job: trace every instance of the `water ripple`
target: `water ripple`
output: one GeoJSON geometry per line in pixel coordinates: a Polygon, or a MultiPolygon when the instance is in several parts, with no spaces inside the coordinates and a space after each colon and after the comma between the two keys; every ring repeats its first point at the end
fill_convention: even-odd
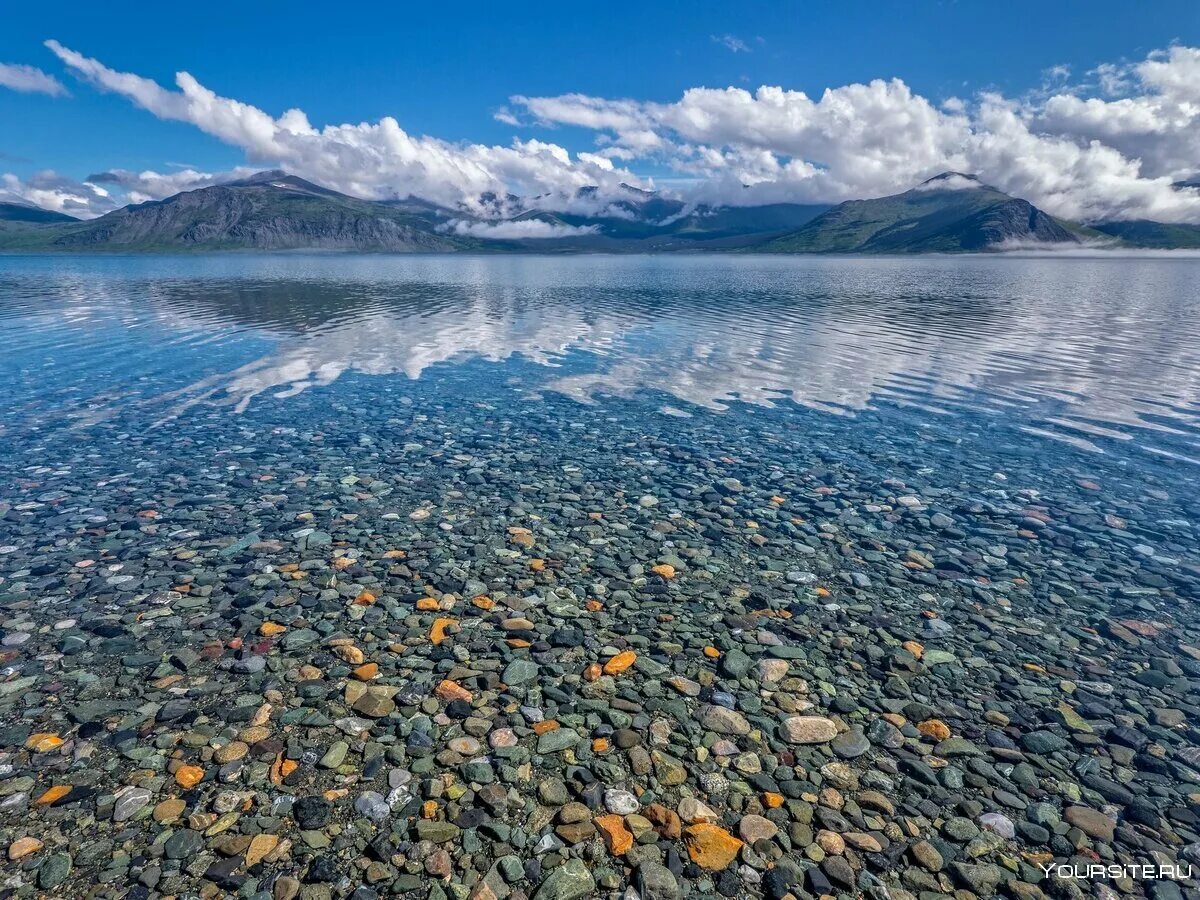
{"type": "Polygon", "coordinates": [[[534,363],[540,372],[533,390],[556,391],[586,403],[602,403],[605,396],[670,395],[676,414],[694,406],[723,411],[735,403],[770,405],[782,400],[842,414],[872,409],[882,400],[950,418],[982,414],[1019,418],[1027,432],[1100,452],[1107,441],[1138,443],[1173,458],[1191,458],[1200,429],[1200,328],[1194,315],[1200,261],[1156,258],[939,258],[866,260],[744,257],[199,257],[5,258],[0,260],[0,404],[11,428],[63,419],[91,424],[136,403],[159,404],[164,415],[180,415],[201,402],[243,411],[258,400],[332,385],[348,373],[413,378],[470,360],[534,363]]]}

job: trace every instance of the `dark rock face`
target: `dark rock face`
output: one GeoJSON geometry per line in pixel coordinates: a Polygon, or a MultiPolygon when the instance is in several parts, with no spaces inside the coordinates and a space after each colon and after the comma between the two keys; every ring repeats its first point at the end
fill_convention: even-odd
{"type": "Polygon", "coordinates": [[[986,209],[963,224],[961,245],[963,250],[981,250],[1012,243],[1020,244],[1031,243],[1073,244],[1079,243],[1076,237],[1053,218],[1023,199],[1012,199],[986,209]]]}

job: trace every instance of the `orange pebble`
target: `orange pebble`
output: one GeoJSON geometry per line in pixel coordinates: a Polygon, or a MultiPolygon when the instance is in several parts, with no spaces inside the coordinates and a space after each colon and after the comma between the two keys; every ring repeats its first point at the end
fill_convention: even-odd
{"type": "Polygon", "coordinates": [[[437,645],[443,642],[447,636],[446,630],[450,625],[455,624],[457,620],[450,618],[437,618],[433,623],[430,634],[430,639],[433,644],[437,645]]]}
{"type": "Polygon", "coordinates": [[[613,657],[604,664],[603,669],[604,674],[609,675],[618,675],[623,673],[629,669],[635,662],[637,658],[637,654],[633,651],[626,650],[613,657]]]}
{"type": "Polygon", "coordinates": [[[191,789],[201,782],[205,773],[203,769],[197,766],[189,765],[185,765],[178,768],[174,774],[176,782],[185,789],[191,789]]]}
{"type": "Polygon", "coordinates": [[[717,659],[720,655],[720,651],[716,648],[712,646],[707,646],[702,650],[705,656],[711,659],[717,659]]]}
{"type": "Polygon", "coordinates": [[[68,795],[72,789],[70,785],[56,785],[51,787],[44,792],[33,801],[33,806],[47,806],[68,795]]]}
{"type": "Polygon", "coordinates": [[[377,677],[379,673],[379,667],[377,663],[373,662],[369,662],[355,668],[352,673],[355,678],[361,681],[368,681],[377,677]]]}

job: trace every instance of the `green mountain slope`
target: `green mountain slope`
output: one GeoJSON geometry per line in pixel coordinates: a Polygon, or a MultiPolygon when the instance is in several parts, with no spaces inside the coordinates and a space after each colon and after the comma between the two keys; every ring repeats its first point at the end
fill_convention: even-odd
{"type": "Polygon", "coordinates": [[[1025,200],[1014,198],[973,178],[959,173],[944,173],[903,194],[840,204],[799,229],[765,244],[762,249],[773,252],[816,253],[883,253],[966,252],[986,250],[1006,245],[1031,243],[1068,244],[1080,242],[1075,233],[1025,200]]]}

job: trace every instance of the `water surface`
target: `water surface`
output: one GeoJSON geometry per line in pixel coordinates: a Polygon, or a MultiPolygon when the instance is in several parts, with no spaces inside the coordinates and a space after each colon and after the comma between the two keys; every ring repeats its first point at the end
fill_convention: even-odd
{"type": "Polygon", "coordinates": [[[946,895],[1012,878],[1011,896],[1055,894],[1031,860],[1200,863],[1194,796],[1200,789],[1200,534],[1200,259],[1146,256],[847,259],[756,257],[391,257],[303,255],[0,257],[0,828],[46,842],[20,865],[79,897],[98,884],[175,896],[268,892],[284,877],[334,885],[339,896],[447,896],[428,874],[445,871],[462,897],[484,877],[544,897],[548,878],[598,879],[617,893],[658,860],[696,896],[764,897],[764,879],[792,878],[814,896],[857,884],[878,896],[946,895]],[[607,789],[625,792],[612,809],[704,797],[727,832],[764,836],[712,871],[688,864],[688,848],[665,830],[617,860],[589,836],[593,825],[554,818],[568,796],[608,804],[607,789]],[[824,858],[809,823],[848,834],[845,854],[824,858]],[[243,859],[263,828],[287,851],[243,859]],[[208,834],[179,827],[193,813],[228,830],[208,834]],[[937,861],[905,843],[935,839],[937,861]],[[831,799],[827,772],[856,803],[831,799]]]}

